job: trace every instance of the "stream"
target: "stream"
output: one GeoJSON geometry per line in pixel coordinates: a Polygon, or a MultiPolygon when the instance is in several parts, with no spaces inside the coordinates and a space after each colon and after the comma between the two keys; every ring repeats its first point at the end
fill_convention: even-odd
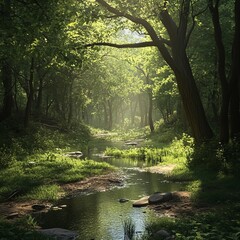
{"type": "MultiPolygon", "coordinates": [[[[143,163],[128,159],[120,159],[106,158],[104,161],[120,168],[126,178],[123,186],[113,188],[108,191],[76,196],[76,197],[61,200],[58,204],[59,205],[65,204],[67,207],[57,211],[51,210],[38,216],[37,220],[40,226],[44,228],[63,228],[78,231],[80,240],[122,240],[124,235],[123,222],[128,219],[132,219],[136,227],[136,233],[140,236],[143,232],[145,227],[145,223],[151,218],[152,212],[145,207],[141,208],[136,208],[132,207],[132,200],[138,199],[144,196],[149,195],[155,192],[167,192],[181,190],[183,184],[164,181],[163,175],[142,171],[143,163]],[[123,203],[118,202],[122,198],[130,199],[130,201],[123,203]]],[[[96,158],[94,160],[103,161],[101,158],[96,158]]]]}

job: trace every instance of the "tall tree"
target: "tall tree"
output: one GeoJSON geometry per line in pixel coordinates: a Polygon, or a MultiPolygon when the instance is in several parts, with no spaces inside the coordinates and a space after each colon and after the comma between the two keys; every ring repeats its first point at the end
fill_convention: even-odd
{"type": "MultiPolygon", "coordinates": [[[[97,0],[95,1],[117,17],[121,18],[123,17],[129,20],[133,23],[139,25],[144,28],[151,40],[151,41],[126,44],[96,43],[93,45],[104,45],[121,48],[128,47],[139,47],[156,46],[164,59],[173,71],[175,75],[179,91],[183,104],[186,116],[196,142],[201,142],[212,137],[213,134],[206,118],[205,113],[199,94],[193,74],[186,51],[188,43],[194,24],[189,29],[188,22],[191,12],[190,10],[191,0],[181,0],[179,6],[179,16],[177,22],[170,14],[170,7],[167,0],[161,6],[157,5],[158,9],[157,15],[153,13],[155,19],[146,20],[147,15],[145,12],[145,17],[136,16],[134,13],[131,13],[131,7],[126,9],[126,5],[117,4],[114,0],[111,4],[103,0],[97,0]],[[167,33],[168,39],[164,39],[158,32],[157,22],[155,26],[153,21],[159,18],[167,33]]],[[[134,3],[135,14],[137,8],[140,12],[141,5],[135,2],[134,3]]],[[[153,10],[153,6],[149,9],[153,10]]]]}
{"type": "Polygon", "coordinates": [[[227,72],[226,53],[226,47],[224,43],[223,35],[222,30],[221,19],[219,11],[221,0],[209,0],[209,7],[212,18],[214,29],[214,35],[216,44],[216,48],[218,55],[218,75],[221,87],[222,99],[221,104],[220,127],[220,141],[226,144],[229,140],[229,134],[231,129],[231,138],[237,137],[240,133],[240,124],[239,126],[240,119],[239,98],[240,72],[239,68],[240,56],[240,15],[239,11],[240,7],[240,2],[236,0],[234,5],[235,27],[233,40],[232,47],[232,57],[230,63],[231,67],[229,73],[227,72]],[[229,120],[229,118],[229,111],[231,116],[229,120]]]}
{"type": "Polygon", "coordinates": [[[0,121],[5,119],[11,116],[13,108],[13,89],[14,89],[12,69],[12,44],[13,40],[12,37],[13,31],[12,16],[11,18],[12,1],[10,0],[5,0],[0,4],[1,20],[0,27],[1,37],[0,42],[2,46],[2,50],[0,53],[1,75],[4,90],[3,103],[2,110],[1,108],[0,115],[0,121]]]}

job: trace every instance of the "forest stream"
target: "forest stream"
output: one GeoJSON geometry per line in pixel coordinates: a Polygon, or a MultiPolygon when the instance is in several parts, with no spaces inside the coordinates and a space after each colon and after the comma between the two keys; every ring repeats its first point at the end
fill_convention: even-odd
{"type": "Polygon", "coordinates": [[[145,167],[143,163],[135,160],[127,159],[100,158],[95,155],[95,160],[101,161],[105,161],[119,168],[124,177],[124,184],[113,188],[107,191],[91,193],[92,194],[83,194],[70,198],[62,199],[58,204],[67,206],[58,211],[50,210],[49,212],[40,214],[37,218],[37,220],[42,228],[63,228],[77,231],[79,235],[79,239],[90,240],[114,240],[123,239],[124,234],[123,223],[128,219],[132,220],[136,226],[136,234],[140,235],[144,232],[145,224],[153,214],[147,207],[137,208],[132,207],[132,201],[155,192],[168,192],[182,190],[183,184],[179,183],[172,183],[165,180],[162,174],[154,173],[144,170],[145,167]],[[126,202],[122,203],[118,199],[130,199],[126,202]]]}

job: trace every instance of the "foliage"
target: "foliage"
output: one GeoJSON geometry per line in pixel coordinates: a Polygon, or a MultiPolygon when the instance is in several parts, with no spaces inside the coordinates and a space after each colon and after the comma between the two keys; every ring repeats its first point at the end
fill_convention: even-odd
{"type": "Polygon", "coordinates": [[[165,164],[168,163],[185,163],[187,158],[192,154],[193,150],[193,139],[184,133],[181,139],[179,139],[175,138],[169,146],[166,146],[161,148],[143,147],[126,149],[122,150],[115,148],[108,148],[106,149],[105,154],[119,158],[121,157],[126,158],[134,158],[142,161],[151,162],[154,164],[161,163],[165,164]]]}
{"type": "Polygon", "coordinates": [[[42,235],[41,235],[34,230],[36,228],[36,224],[33,218],[32,217],[27,215],[28,216],[23,217],[12,222],[0,218],[0,233],[1,239],[10,240],[20,240],[18,239],[25,240],[49,240],[53,239],[42,235]]]}
{"type": "Polygon", "coordinates": [[[31,124],[31,127],[25,130],[20,123],[16,119],[12,119],[12,122],[2,122],[0,125],[0,129],[2,138],[0,140],[0,169],[8,166],[15,161],[21,161],[29,155],[38,153],[42,153],[49,150],[53,150],[54,151],[58,148],[66,151],[70,149],[79,148],[77,149],[85,150],[88,142],[90,139],[90,132],[88,128],[84,125],[79,124],[75,128],[75,130],[67,129],[56,126],[56,128],[43,124],[37,123],[31,124]]]}
{"type": "Polygon", "coordinates": [[[237,176],[239,174],[240,158],[240,153],[239,151],[240,147],[239,142],[238,142],[234,140],[233,141],[229,143],[224,145],[220,143],[215,139],[212,139],[214,140],[202,144],[195,147],[193,152],[188,159],[188,164],[190,168],[205,168],[215,170],[216,172],[221,171],[225,173],[226,174],[233,174],[237,176]]]}
{"type": "Polygon", "coordinates": [[[218,208],[215,211],[203,213],[194,214],[193,216],[187,216],[177,219],[163,218],[159,218],[152,221],[146,228],[147,233],[144,239],[153,239],[152,236],[153,233],[160,229],[165,229],[170,232],[175,236],[175,239],[182,240],[199,239],[197,240],[210,239],[221,239],[225,240],[229,239],[234,240],[239,239],[240,233],[240,227],[239,216],[240,205],[236,204],[222,208],[220,212],[218,208]]]}
{"type": "Polygon", "coordinates": [[[115,148],[107,148],[105,152],[106,155],[115,157],[120,158],[130,158],[137,159],[143,161],[149,162],[153,162],[156,164],[162,161],[162,157],[165,152],[164,152],[160,149],[152,149],[146,148],[140,147],[142,148],[136,148],[124,150],[120,150],[115,148]]]}

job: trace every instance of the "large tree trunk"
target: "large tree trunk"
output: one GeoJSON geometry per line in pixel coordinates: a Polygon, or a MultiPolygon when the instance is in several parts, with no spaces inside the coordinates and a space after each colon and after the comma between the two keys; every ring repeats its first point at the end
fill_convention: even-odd
{"type": "Polygon", "coordinates": [[[214,5],[212,0],[209,0],[209,7],[212,18],[212,20],[214,28],[214,36],[216,44],[216,48],[218,57],[218,75],[221,87],[222,98],[221,101],[220,123],[220,141],[223,143],[227,143],[229,140],[229,120],[228,116],[229,108],[230,95],[229,91],[229,87],[228,83],[225,69],[226,65],[225,56],[225,48],[223,42],[222,31],[220,22],[219,13],[218,6],[219,8],[219,2],[214,5]]]}
{"type": "Polygon", "coordinates": [[[230,117],[231,125],[231,137],[234,138],[238,138],[239,141],[240,139],[240,87],[240,1],[236,0],[235,3],[235,31],[232,49],[232,72],[230,80],[230,90],[231,94],[230,109],[230,113],[231,119],[230,117]]]}
{"type": "Polygon", "coordinates": [[[2,21],[2,33],[4,33],[3,43],[4,47],[3,52],[3,58],[1,59],[1,63],[2,81],[4,90],[3,105],[2,110],[0,116],[0,121],[1,121],[11,116],[13,108],[14,103],[13,96],[13,83],[12,68],[10,56],[9,56],[12,49],[11,42],[12,34],[11,30],[12,26],[11,13],[11,0],[4,0],[2,4],[2,9],[1,16],[0,20],[2,21]]]}
{"type": "Polygon", "coordinates": [[[196,142],[200,143],[201,142],[205,140],[209,139],[213,136],[212,131],[207,121],[201,100],[199,94],[198,90],[195,83],[194,79],[192,75],[187,75],[185,70],[189,67],[186,65],[182,71],[176,72],[175,73],[176,78],[180,95],[181,95],[183,106],[186,116],[188,122],[192,131],[193,136],[196,142]]]}

